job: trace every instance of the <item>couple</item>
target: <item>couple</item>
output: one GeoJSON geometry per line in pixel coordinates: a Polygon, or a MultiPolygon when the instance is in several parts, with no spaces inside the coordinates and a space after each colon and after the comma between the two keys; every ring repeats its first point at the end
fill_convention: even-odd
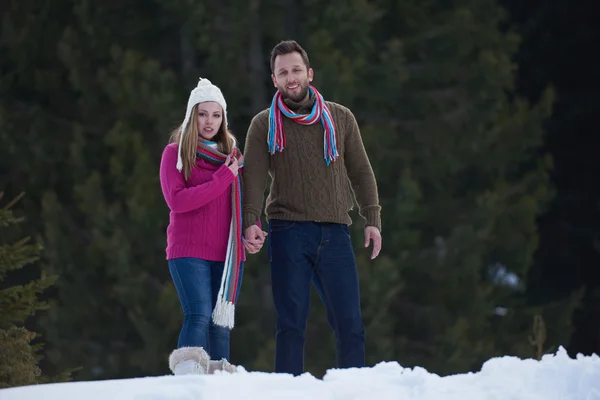
{"type": "Polygon", "coordinates": [[[338,368],[365,367],[365,346],[357,268],[348,226],[352,222],[348,214],[356,198],[361,216],[365,219],[365,247],[373,243],[371,258],[376,258],[381,249],[380,210],[376,181],[353,114],[346,107],[325,100],[312,84],[313,74],[306,51],[296,41],[283,41],[272,49],[270,62],[273,84],[277,90],[270,107],[253,117],[248,132],[243,156],[228,128],[226,102],[219,88],[203,78],[191,92],[183,124],[173,132],[170,143],[163,151],[160,169],[161,188],[170,212],[166,250],[169,269],[183,308],[184,320],[177,347],[169,356],[169,367],[174,374],[210,374],[217,370],[235,372],[236,367],[229,362],[230,331],[234,324],[234,310],[241,286],[246,252],[253,254],[261,250],[266,241],[271,270],[272,293],[277,317],[275,371],[299,375],[304,372],[304,335],[309,314],[310,284],[314,283],[326,307],[328,320],[335,333],[338,368]],[[273,178],[266,206],[267,232],[263,231],[260,220],[268,174],[273,178]]]}

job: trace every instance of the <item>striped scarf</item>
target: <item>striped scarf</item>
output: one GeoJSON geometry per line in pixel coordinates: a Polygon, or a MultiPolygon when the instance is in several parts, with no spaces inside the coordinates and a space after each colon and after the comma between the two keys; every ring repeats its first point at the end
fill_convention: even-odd
{"type": "Polygon", "coordinates": [[[304,125],[311,125],[320,120],[324,130],[324,158],[327,165],[338,158],[338,154],[336,136],[336,131],[332,116],[321,94],[311,85],[309,85],[309,94],[315,96],[315,100],[310,114],[298,114],[292,111],[283,101],[283,97],[279,91],[276,92],[273,98],[269,113],[269,128],[267,140],[270,154],[274,154],[276,150],[280,152],[285,148],[286,140],[283,130],[283,115],[295,122],[304,125]]]}
{"type": "MultiPolygon", "coordinates": [[[[215,308],[212,315],[213,322],[218,325],[232,329],[234,325],[235,303],[239,284],[241,261],[244,250],[242,239],[241,203],[242,197],[242,186],[241,175],[239,172],[232,186],[232,215],[225,262],[221,283],[215,308]]],[[[211,142],[206,142],[200,141],[197,148],[197,157],[215,165],[221,165],[227,160],[227,155],[220,152],[214,147],[210,146],[211,142]]],[[[237,147],[234,147],[231,156],[238,158],[242,155],[237,147]]],[[[240,168],[244,165],[242,161],[240,168]]]]}

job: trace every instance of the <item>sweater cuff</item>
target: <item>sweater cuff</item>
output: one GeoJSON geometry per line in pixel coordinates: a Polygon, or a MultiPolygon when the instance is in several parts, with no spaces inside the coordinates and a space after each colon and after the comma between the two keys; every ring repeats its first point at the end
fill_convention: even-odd
{"type": "Polygon", "coordinates": [[[372,206],[366,208],[362,210],[362,214],[366,221],[365,223],[365,227],[370,226],[376,227],[381,233],[381,229],[382,231],[381,224],[381,214],[380,216],[381,206],[372,206]]]}
{"type": "Polygon", "coordinates": [[[223,165],[217,169],[214,173],[214,175],[218,180],[223,182],[225,185],[229,185],[235,181],[236,177],[233,173],[226,165],[223,165]]]}
{"type": "Polygon", "coordinates": [[[244,211],[243,214],[243,219],[242,223],[243,227],[243,231],[244,231],[249,227],[253,225],[261,225],[259,216],[255,213],[251,211],[244,211]]]}

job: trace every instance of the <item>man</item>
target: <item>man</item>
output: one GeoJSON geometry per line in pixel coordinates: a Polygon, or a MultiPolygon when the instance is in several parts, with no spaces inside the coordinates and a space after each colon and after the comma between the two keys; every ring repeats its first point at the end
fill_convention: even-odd
{"type": "Polygon", "coordinates": [[[372,260],[379,254],[381,247],[380,207],[375,177],[363,145],[357,123],[351,111],[341,105],[325,100],[311,84],[314,75],[306,52],[296,41],[282,41],[271,52],[272,81],[277,90],[270,108],[259,113],[252,119],[246,139],[245,153],[243,224],[247,251],[254,254],[261,248],[266,235],[257,224],[260,218],[264,191],[268,175],[273,178],[266,206],[266,214],[269,225],[268,257],[270,261],[273,297],[277,318],[275,371],[298,375],[304,372],[304,337],[309,311],[310,283],[314,283],[326,307],[328,320],[335,333],[338,368],[365,367],[364,326],[362,320],[357,268],[348,227],[352,222],[348,213],[353,207],[352,187],[359,206],[359,213],[365,220],[365,248],[373,241],[372,260]]]}

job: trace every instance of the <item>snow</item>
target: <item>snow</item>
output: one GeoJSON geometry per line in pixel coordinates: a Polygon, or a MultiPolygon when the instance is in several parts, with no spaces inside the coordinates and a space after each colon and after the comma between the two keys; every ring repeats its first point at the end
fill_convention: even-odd
{"type": "Polygon", "coordinates": [[[233,374],[218,372],[214,375],[194,376],[165,376],[99,381],[59,383],[12,388],[0,390],[0,400],[173,400],[233,399],[340,400],[376,399],[381,400],[574,400],[600,400],[600,357],[579,355],[574,359],[570,358],[564,348],[560,347],[556,354],[545,355],[540,361],[506,356],[488,360],[478,372],[441,377],[422,368],[403,368],[398,362],[382,362],[372,367],[359,369],[330,369],[322,379],[318,379],[307,373],[297,377],[286,374],[247,371],[242,367],[240,372],[233,374]]]}

